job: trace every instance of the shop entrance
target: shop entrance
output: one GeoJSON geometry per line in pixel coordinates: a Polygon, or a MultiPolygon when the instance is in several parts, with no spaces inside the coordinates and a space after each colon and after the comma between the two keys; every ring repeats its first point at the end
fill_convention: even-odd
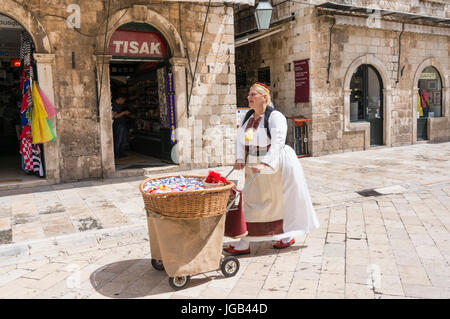
{"type": "Polygon", "coordinates": [[[428,140],[428,136],[427,119],[430,117],[442,117],[442,81],[439,72],[432,66],[427,66],[422,72],[419,78],[417,97],[417,140],[428,140]]]}
{"type": "Polygon", "coordinates": [[[110,65],[110,82],[113,117],[113,133],[116,170],[173,165],[171,154],[173,146],[176,142],[172,135],[176,126],[174,98],[173,73],[168,60],[170,52],[167,43],[162,35],[148,24],[130,23],[119,28],[112,36],[109,47],[109,52],[113,56],[110,65]]]}
{"type": "Polygon", "coordinates": [[[383,106],[383,85],[381,77],[377,71],[372,65],[364,64],[359,67],[352,77],[350,87],[351,91],[350,104],[350,117],[352,122],[365,121],[370,123],[370,143],[372,146],[383,145],[383,121],[384,117],[383,106]]]}
{"type": "Polygon", "coordinates": [[[34,144],[31,135],[32,93],[33,81],[37,81],[36,65],[33,59],[34,45],[28,32],[16,21],[0,13],[0,186],[9,183],[23,182],[45,176],[44,172],[43,145],[38,143],[34,144]]]}

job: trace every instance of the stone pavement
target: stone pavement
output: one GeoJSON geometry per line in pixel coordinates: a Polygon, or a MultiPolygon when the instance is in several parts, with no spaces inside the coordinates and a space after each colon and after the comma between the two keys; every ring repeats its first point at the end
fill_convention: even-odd
{"type": "MultiPolygon", "coordinates": [[[[237,276],[225,279],[219,271],[193,276],[189,287],[180,291],[173,291],[168,284],[167,275],[154,269],[150,264],[150,253],[144,207],[138,187],[144,177],[74,183],[0,192],[0,298],[315,298],[450,298],[450,143],[440,143],[376,149],[301,159],[315,208],[321,224],[320,228],[304,236],[296,237],[296,245],[284,250],[273,250],[270,242],[252,243],[250,255],[240,257],[241,266],[237,276]]],[[[241,188],[243,181],[242,172],[233,172],[230,178],[238,180],[241,188]]],[[[220,167],[218,171],[226,173],[231,167],[220,167]]],[[[207,174],[207,169],[188,172],[207,174]]],[[[234,242],[226,237],[224,242],[234,242]]]]}

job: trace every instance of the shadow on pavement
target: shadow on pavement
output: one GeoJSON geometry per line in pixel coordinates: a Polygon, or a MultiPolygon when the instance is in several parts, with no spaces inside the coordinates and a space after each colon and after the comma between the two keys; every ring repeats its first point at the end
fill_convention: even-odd
{"type": "MultiPolygon", "coordinates": [[[[151,259],[135,259],[133,260],[126,260],[109,264],[102,267],[96,270],[91,274],[90,279],[91,284],[99,294],[109,298],[115,298],[119,299],[130,298],[152,298],[152,296],[176,292],[169,284],[167,275],[165,271],[159,271],[153,268],[151,264],[151,259]]],[[[193,288],[200,285],[207,283],[213,280],[228,279],[222,275],[220,271],[212,271],[207,273],[195,275],[191,277],[189,285],[185,289],[193,288]]],[[[179,290],[181,296],[183,290],[179,290]]]]}
{"type": "MultiPolygon", "coordinates": [[[[118,299],[131,298],[157,298],[162,294],[176,292],[169,284],[168,279],[169,278],[164,270],[160,271],[156,270],[151,264],[151,259],[147,259],[136,259],[120,261],[103,266],[93,272],[90,276],[90,282],[97,292],[105,297],[118,299]]],[[[238,256],[239,259],[244,260],[250,257],[277,258],[275,256],[297,251],[307,246],[301,245],[296,245],[283,249],[274,249],[271,242],[253,243],[251,245],[251,253],[247,255],[238,256]]],[[[219,270],[191,276],[189,285],[184,290],[205,284],[213,280],[225,280],[230,279],[223,276],[219,270]]],[[[179,290],[179,295],[183,296],[183,290],[179,290]]]]}
{"type": "MultiPolygon", "coordinates": [[[[273,248],[274,241],[270,241],[256,242],[250,243],[250,254],[236,256],[239,258],[261,257],[270,256],[274,256],[280,255],[285,253],[294,252],[307,247],[306,245],[302,245],[295,243],[291,246],[283,249],[277,249],[273,248]]],[[[228,247],[229,244],[236,246],[237,242],[228,242],[222,246],[223,248],[228,247]]]]}

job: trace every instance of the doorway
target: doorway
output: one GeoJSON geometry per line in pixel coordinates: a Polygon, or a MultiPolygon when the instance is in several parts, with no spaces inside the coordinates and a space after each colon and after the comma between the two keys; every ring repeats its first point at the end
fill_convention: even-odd
{"type": "Polygon", "coordinates": [[[384,129],[383,124],[384,120],[383,91],[383,85],[381,77],[377,70],[372,65],[366,64],[362,64],[352,76],[350,87],[351,91],[350,102],[350,118],[351,122],[365,121],[370,123],[370,145],[373,146],[383,145],[383,133],[384,129]]]}
{"type": "Polygon", "coordinates": [[[440,75],[436,68],[432,66],[429,66],[424,69],[420,75],[418,83],[417,100],[417,141],[429,140],[427,126],[428,122],[428,118],[441,117],[442,115],[442,80],[440,75]]]}
{"type": "Polygon", "coordinates": [[[28,32],[16,21],[0,13],[0,19],[3,23],[0,29],[0,181],[1,185],[27,181],[45,177],[43,150],[43,144],[33,144],[31,133],[32,95],[33,82],[37,80],[36,64],[33,58],[34,44],[28,32]]]}
{"type": "Polygon", "coordinates": [[[112,59],[110,63],[110,83],[113,112],[113,137],[115,145],[115,170],[165,166],[173,164],[172,157],[172,149],[176,141],[172,137],[172,130],[176,127],[174,89],[172,68],[168,60],[170,51],[166,41],[159,31],[147,24],[139,23],[129,23],[116,30],[111,39],[109,48],[112,59]],[[117,116],[122,111],[129,111],[123,116],[117,116]],[[124,134],[118,125],[126,128],[124,134]]]}

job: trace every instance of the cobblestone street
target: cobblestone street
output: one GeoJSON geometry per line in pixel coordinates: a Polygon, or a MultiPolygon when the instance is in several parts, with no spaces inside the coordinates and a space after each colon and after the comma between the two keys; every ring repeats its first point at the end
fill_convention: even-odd
{"type": "MultiPolygon", "coordinates": [[[[239,257],[241,264],[236,277],[226,278],[218,271],[192,276],[190,285],[185,290],[175,291],[169,286],[166,273],[152,268],[144,206],[138,186],[145,177],[90,181],[0,192],[0,298],[303,298],[450,298],[450,142],[437,144],[417,144],[409,146],[376,149],[301,159],[314,205],[321,224],[320,228],[304,236],[297,237],[295,245],[283,250],[274,250],[271,242],[251,243],[251,255],[239,257]]],[[[239,180],[239,188],[243,187],[243,172],[233,172],[229,179],[239,180]]],[[[232,167],[222,167],[215,170],[226,174],[232,167]]],[[[207,175],[208,169],[189,171],[207,175]]],[[[225,237],[224,243],[235,241],[225,237]]]]}

